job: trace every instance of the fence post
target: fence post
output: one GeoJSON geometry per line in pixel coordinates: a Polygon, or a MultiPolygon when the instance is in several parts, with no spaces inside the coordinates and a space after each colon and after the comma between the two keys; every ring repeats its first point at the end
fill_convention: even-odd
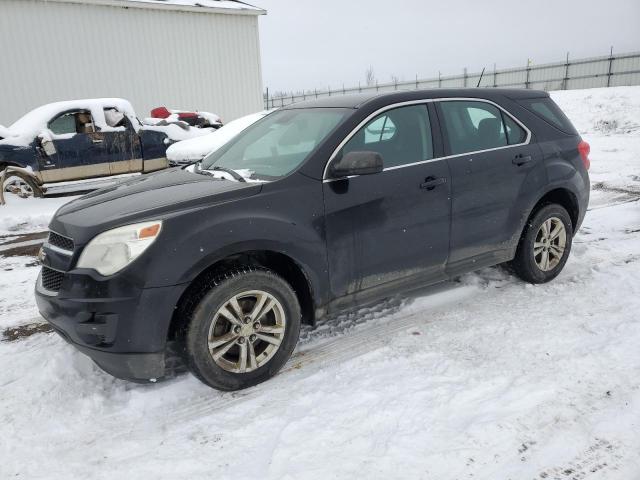
{"type": "Polygon", "coordinates": [[[467,85],[467,67],[464,67],[463,74],[463,85],[466,89],[467,85]]]}
{"type": "Polygon", "coordinates": [[[530,76],[530,60],[528,57],[527,62],[526,75],[525,88],[529,90],[529,86],[530,82],[529,83],[530,76]]]}
{"type": "Polygon", "coordinates": [[[441,73],[442,72],[438,71],[438,88],[441,88],[441,73]]]}
{"type": "Polygon", "coordinates": [[[416,74],[416,90],[419,89],[418,78],[418,74],[416,74]]]}
{"type": "Polygon", "coordinates": [[[284,97],[282,97],[280,98],[281,102],[281,107],[285,106],[284,105],[284,97]]]}
{"type": "Polygon", "coordinates": [[[318,97],[317,89],[314,89],[315,95],[316,100],[318,97]]]}
{"type": "Polygon", "coordinates": [[[496,88],[497,86],[497,76],[496,63],[494,63],[494,76],[493,87],[496,88]]]}
{"type": "Polygon", "coordinates": [[[329,85],[328,90],[328,95],[330,98],[331,94],[331,88],[329,85]]]}
{"type": "Polygon", "coordinates": [[[569,74],[569,53],[568,51],[566,55],[565,70],[565,74],[563,80],[563,84],[562,89],[565,90],[568,88],[569,74]]]}
{"type": "Polygon", "coordinates": [[[269,89],[270,88],[266,87],[266,108],[268,111],[269,107],[269,89]]]}
{"type": "Polygon", "coordinates": [[[344,96],[346,94],[345,89],[344,82],[342,85],[342,92],[344,96]]]}
{"type": "Polygon", "coordinates": [[[611,46],[610,50],[609,63],[607,81],[607,87],[610,87],[611,79],[612,75],[613,75],[612,71],[613,61],[614,60],[613,53],[613,46],[611,46]]]}
{"type": "Polygon", "coordinates": [[[379,89],[379,85],[377,79],[376,81],[376,90],[378,93],[379,89]]]}

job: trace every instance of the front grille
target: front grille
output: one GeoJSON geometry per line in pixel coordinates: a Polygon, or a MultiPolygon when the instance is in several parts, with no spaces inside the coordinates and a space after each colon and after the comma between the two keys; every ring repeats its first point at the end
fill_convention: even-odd
{"type": "Polygon", "coordinates": [[[44,289],[54,292],[58,292],[59,291],[64,277],[64,273],[44,266],[42,268],[42,285],[44,289]]]}
{"type": "Polygon", "coordinates": [[[48,243],[51,245],[65,250],[72,251],[74,250],[74,243],[72,239],[58,234],[52,231],[49,232],[48,243]]]}

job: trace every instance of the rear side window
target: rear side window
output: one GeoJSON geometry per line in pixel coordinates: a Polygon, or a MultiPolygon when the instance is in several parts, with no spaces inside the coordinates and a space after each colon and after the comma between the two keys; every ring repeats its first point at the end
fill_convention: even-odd
{"type": "Polygon", "coordinates": [[[526,131],[519,125],[508,115],[503,112],[502,111],[502,115],[506,131],[507,139],[509,145],[513,145],[523,143],[525,142],[527,135],[526,131]]]}
{"type": "Polygon", "coordinates": [[[343,147],[343,153],[354,151],[372,151],[378,153],[382,156],[385,168],[409,164],[433,158],[433,143],[428,111],[425,105],[401,107],[387,111],[377,116],[356,133],[343,147]]]}
{"type": "Polygon", "coordinates": [[[450,153],[455,155],[469,152],[478,151],[507,146],[508,143],[501,112],[497,107],[488,103],[475,101],[443,101],[440,105],[447,134],[450,153]]]}
{"type": "Polygon", "coordinates": [[[543,97],[539,98],[519,99],[518,102],[528,110],[565,133],[577,134],[577,132],[567,117],[551,98],[547,97],[543,97]]]}

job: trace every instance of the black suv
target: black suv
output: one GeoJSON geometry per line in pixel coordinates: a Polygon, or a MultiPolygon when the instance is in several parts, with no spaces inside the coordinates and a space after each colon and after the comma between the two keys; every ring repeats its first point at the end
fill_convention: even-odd
{"type": "Polygon", "coordinates": [[[275,376],[295,348],[301,323],[312,323],[326,315],[448,279],[485,266],[506,263],[520,278],[537,284],[556,278],[568,259],[573,237],[585,215],[589,197],[589,147],[547,93],[541,91],[489,89],[441,89],[376,95],[342,96],[294,104],[265,117],[194,167],[170,169],[90,194],[61,207],[50,223],[50,236],[41,253],[43,267],[35,289],[40,312],[62,336],[114,376],[137,381],[153,381],[166,375],[168,362],[179,357],[204,383],[222,390],[242,389],[275,376]]]}

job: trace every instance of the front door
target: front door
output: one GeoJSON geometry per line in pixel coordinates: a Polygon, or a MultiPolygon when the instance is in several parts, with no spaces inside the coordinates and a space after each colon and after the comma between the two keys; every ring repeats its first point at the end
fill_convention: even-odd
{"type": "Polygon", "coordinates": [[[70,111],[62,114],[52,120],[48,126],[55,149],[55,153],[49,156],[49,160],[55,164],[57,168],[43,171],[43,182],[56,182],[110,175],[109,160],[105,147],[104,134],[96,131],[92,116],[89,111],[70,111]]]}
{"type": "Polygon", "coordinates": [[[329,275],[333,299],[364,301],[369,297],[378,297],[395,289],[401,290],[413,284],[426,283],[444,278],[444,267],[448,257],[450,216],[450,180],[447,162],[434,160],[433,139],[427,106],[423,104],[401,107],[386,111],[371,120],[346,143],[340,154],[352,151],[375,151],[383,156],[384,172],[341,179],[328,179],[323,183],[329,275]]]}
{"type": "Polygon", "coordinates": [[[452,206],[451,249],[448,270],[450,274],[455,274],[458,269],[467,271],[469,266],[479,267],[506,261],[519,237],[524,215],[528,215],[526,207],[545,182],[546,175],[537,145],[528,142],[530,134],[507,113],[491,103],[478,100],[452,100],[437,102],[437,109],[443,125],[446,153],[451,156],[448,160],[452,177],[452,206]]]}

